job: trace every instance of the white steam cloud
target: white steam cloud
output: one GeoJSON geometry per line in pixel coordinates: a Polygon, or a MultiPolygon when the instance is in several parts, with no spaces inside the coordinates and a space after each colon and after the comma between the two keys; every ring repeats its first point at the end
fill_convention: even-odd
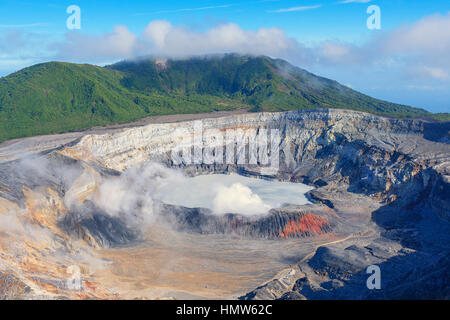
{"type": "Polygon", "coordinates": [[[153,195],[162,187],[169,186],[178,182],[183,179],[183,175],[179,172],[154,163],[151,163],[140,166],[131,168],[118,177],[107,178],[100,186],[94,201],[97,206],[113,217],[119,217],[129,225],[133,227],[143,227],[148,226],[154,222],[156,211],[155,201],[153,195]]]}
{"type": "Polygon", "coordinates": [[[272,207],[264,203],[260,197],[252,192],[250,188],[240,183],[236,183],[228,187],[224,186],[218,187],[217,194],[213,201],[213,211],[215,214],[238,213],[244,215],[258,215],[267,213],[272,207]]]}
{"type": "Polygon", "coordinates": [[[202,175],[191,178],[185,178],[172,185],[160,188],[154,195],[154,198],[169,204],[178,205],[193,208],[207,208],[211,210],[213,214],[222,215],[220,214],[234,213],[245,215],[259,215],[266,214],[271,208],[278,208],[288,203],[300,205],[308,203],[304,195],[308,191],[312,189],[311,187],[298,183],[271,181],[246,177],[235,174],[226,175],[222,174],[213,174],[211,175],[202,175]]]}

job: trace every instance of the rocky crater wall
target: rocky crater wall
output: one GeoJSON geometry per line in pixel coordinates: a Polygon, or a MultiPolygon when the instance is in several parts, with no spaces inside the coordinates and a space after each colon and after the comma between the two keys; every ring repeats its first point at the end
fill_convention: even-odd
{"type": "Polygon", "coordinates": [[[423,203],[429,201],[429,208],[448,221],[449,215],[448,191],[450,178],[450,146],[448,142],[450,123],[432,123],[421,120],[402,120],[386,118],[360,112],[337,110],[314,110],[293,112],[245,114],[201,121],[203,137],[203,155],[213,146],[223,146],[222,163],[208,163],[204,158],[197,164],[183,162],[174,164],[172,151],[182,145],[195,151],[196,143],[195,137],[197,122],[193,121],[168,124],[153,124],[138,128],[129,129],[119,133],[86,136],[76,143],[61,150],[61,154],[99,164],[104,167],[120,171],[145,161],[157,161],[172,167],[180,167],[191,175],[210,173],[237,172],[246,175],[265,176],[263,163],[249,164],[249,149],[253,147],[246,141],[240,144],[227,142],[226,131],[235,130],[256,138],[268,134],[267,151],[258,145],[256,152],[270,153],[271,139],[268,132],[275,129],[279,134],[279,165],[276,171],[266,177],[283,180],[301,182],[321,187],[327,185],[343,186],[351,192],[364,194],[388,203],[396,201],[404,206],[418,202],[423,203]],[[229,162],[226,153],[231,147],[235,156],[229,162]]]}

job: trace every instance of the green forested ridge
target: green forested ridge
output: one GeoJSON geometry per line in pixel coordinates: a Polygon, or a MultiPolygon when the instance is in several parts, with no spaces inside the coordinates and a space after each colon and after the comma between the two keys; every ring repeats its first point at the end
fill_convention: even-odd
{"type": "Polygon", "coordinates": [[[183,113],[194,113],[245,108],[255,111],[279,111],[315,108],[344,108],[400,117],[426,117],[449,121],[449,114],[433,114],[424,110],[378,100],[362,94],[331,80],[319,77],[290,65],[286,62],[265,57],[254,57],[234,55],[226,55],[159,62],[152,59],[144,59],[137,61],[125,61],[106,67],[54,62],[35,65],[0,79],[0,141],[21,137],[78,130],[98,126],[127,122],[152,115],[183,113]]]}

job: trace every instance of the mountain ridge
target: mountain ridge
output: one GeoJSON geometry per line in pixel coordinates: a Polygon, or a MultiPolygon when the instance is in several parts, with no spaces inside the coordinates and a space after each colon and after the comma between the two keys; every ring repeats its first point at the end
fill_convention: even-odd
{"type": "Polygon", "coordinates": [[[161,60],[149,58],[132,61],[124,61],[104,67],[60,62],[51,62],[34,65],[0,79],[0,142],[11,139],[37,135],[67,132],[128,122],[155,115],[193,113],[247,109],[251,111],[281,111],[326,108],[348,109],[401,118],[434,118],[440,120],[449,120],[449,114],[433,114],[424,110],[375,99],[344,86],[335,81],[314,75],[285,61],[262,56],[247,56],[229,54],[220,56],[195,57],[183,60],[161,60]]]}

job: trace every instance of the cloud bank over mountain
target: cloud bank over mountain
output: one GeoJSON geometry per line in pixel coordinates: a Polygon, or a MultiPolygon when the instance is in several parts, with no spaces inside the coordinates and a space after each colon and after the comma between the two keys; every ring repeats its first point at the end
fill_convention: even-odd
{"type": "Polygon", "coordinates": [[[152,55],[177,58],[207,54],[233,52],[245,54],[280,56],[295,55],[301,51],[299,43],[293,39],[287,37],[283,30],[276,28],[262,28],[255,31],[245,30],[236,24],[232,23],[221,24],[202,32],[194,31],[181,26],[175,26],[164,20],[156,20],[149,23],[140,36],[130,32],[126,26],[116,26],[112,32],[98,36],[90,36],[72,32],[66,34],[66,41],[51,45],[57,51],[56,56],[65,59],[96,61],[112,59],[131,58],[146,55],[152,55]]]}
{"type": "Polygon", "coordinates": [[[174,25],[167,20],[155,20],[150,22],[140,35],[132,33],[126,26],[117,25],[112,32],[96,36],[86,35],[76,32],[68,32],[62,42],[52,44],[51,48],[56,51],[55,56],[60,59],[68,59],[83,62],[97,62],[151,55],[178,58],[204,54],[233,52],[245,54],[264,55],[283,58],[295,64],[305,67],[316,65],[321,67],[332,66],[348,67],[375,66],[388,69],[394,65],[406,75],[447,81],[450,73],[450,64],[447,53],[450,52],[450,13],[444,15],[438,14],[425,17],[415,23],[399,27],[389,32],[378,33],[362,44],[357,44],[335,40],[326,40],[314,46],[307,46],[300,41],[288,36],[284,30],[274,27],[246,30],[234,23],[223,23],[203,31],[197,31],[181,26],[174,25]]]}
{"type": "MultiPolygon", "coordinates": [[[[46,41],[40,34],[9,29],[0,33],[0,67],[18,64],[18,68],[33,61],[58,60],[83,63],[107,64],[123,59],[131,59],[148,55],[175,58],[182,58],[197,55],[234,52],[243,54],[264,55],[285,59],[294,64],[316,73],[335,79],[352,87],[357,83],[361,87],[377,89],[374,81],[370,82],[369,78],[377,77],[376,83],[380,83],[380,77],[389,78],[391,82],[391,87],[407,89],[448,92],[450,81],[450,60],[447,55],[450,50],[450,11],[446,14],[437,14],[426,16],[413,23],[402,25],[392,30],[374,32],[365,42],[357,43],[333,39],[317,42],[312,45],[290,36],[283,29],[275,27],[266,27],[253,30],[246,29],[235,23],[220,23],[207,29],[199,30],[181,25],[176,25],[166,20],[152,20],[140,33],[132,32],[126,25],[116,25],[112,31],[98,35],[87,34],[82,31],[68,31],[61,40],[46,41]],[[33,51],[37,43],[41,43],[38,54],[33,51]]],[[[388,100],[391,96],[380,97],[388,100]]],[[[373,96],[376,92],[367,92],[373,96]]]]}

